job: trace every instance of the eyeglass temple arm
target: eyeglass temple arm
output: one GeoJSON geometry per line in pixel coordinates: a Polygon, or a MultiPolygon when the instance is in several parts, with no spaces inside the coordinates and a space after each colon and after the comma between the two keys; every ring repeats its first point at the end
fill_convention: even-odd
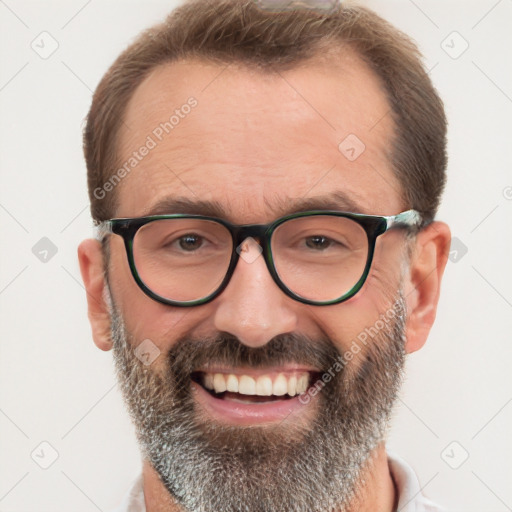
{"type": "Polygon", "coordinates": [[[418,211],[411,209],[393,216],[386,216],[385,218],[387,223],[386,230],[394,226],[402,225],[413,227],[417,227],[421,225],[422,220],[421,215],[418,211]]]}
{"type": "Polygon", "coordinates": [[[105,221],[103,221],[99,223],[94,226],[94,238],[98,240],[98,241],[102,241],[105,236],[113,233],[112,226],[112,222],[109,220],[105,221]]]}

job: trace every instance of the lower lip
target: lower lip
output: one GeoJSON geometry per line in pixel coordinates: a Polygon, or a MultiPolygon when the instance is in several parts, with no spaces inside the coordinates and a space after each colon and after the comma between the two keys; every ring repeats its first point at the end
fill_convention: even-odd
{"type": "Polygon", "coordinates": [[[242,403],[224,399],[216,398],[200,385],[192,380],[191,387],[196,400],[201,407],[209,416],[218,421],[231,424],[240,425],[269,424],[282,422],[289,417],[304,414],[306,410],[309,410],[315,398],[307,396],[306,400],[299,395],[289,399],[283,400],[279,400],[263,403],[242,403]]]}

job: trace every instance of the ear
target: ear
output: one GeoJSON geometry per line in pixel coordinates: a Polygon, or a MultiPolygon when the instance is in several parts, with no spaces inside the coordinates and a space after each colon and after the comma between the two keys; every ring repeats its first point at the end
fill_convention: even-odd
{"type": "Polygon", "coordinates": [[[78,246],[78,258],[82,277],[86,291],[88,308],[88,315],[92,330],[93,339],[98,348],[106,351],[112,349],[110,311],[104,293],[106,286],[104,271],[103,252],[99,241],[92,239],[86,239],[78,246]]]}
{"type": "Polygon", "coordinates": [[[406,327],[407,342],[405,348],[407,353],[411,353],[421,348],[425,343],[436,316],[437,305],[439,298],[441,281],[448,258],[451,238],[450,228],[444,223],[440,222],[433,222],[418,233],[410,264],[405,290],[408,312],[406,327]]]}

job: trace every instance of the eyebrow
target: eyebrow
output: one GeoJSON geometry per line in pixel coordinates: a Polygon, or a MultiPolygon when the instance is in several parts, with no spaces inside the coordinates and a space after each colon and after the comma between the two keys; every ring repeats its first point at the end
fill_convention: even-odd
{"type": "Polygon", "coordinates": [[[346,211],[356,213],[363,213],[363,207],[352,198],[342,191],[335,191],[328,194],[310,197],[292,198],[277,198],[273,204],[265,201],[270,208],[279,216],[296,213],[301,211],[316,210],[327,210],[346,211]]]}
{"type": "MultiPolygon", "coordinates": [[[[363,208],[341,191],[337,191],[324,195],[305,198],[287,198],[279,197],[272,200],[265,199],[265,203],[277,217],[304,211],[317,210],[326,210],[345,211],[356,213],[364,213],[363,208]]],[[[144,210],[144,216],[160,215],[177,213],[186,214],[192,214],[215,217],[228,220],[233,218],[233,214],[227,210],[225,206],[218,201],[194,199],[183,197],[170,196],[160,200],[153,205],[144,210]]]]}
{"type": "Polygon", "coordinates": [[[169,196],[160,200],[152,206],[148,207],[144,212],[145,217],[146,216],[172,214],[176,213],[185,214],[195,214],[214,217],[225,218],[227,217],[227,213],[222,204],[217,201],[210,201],[195,199],[191,199],[184,197],[169,196]]]}

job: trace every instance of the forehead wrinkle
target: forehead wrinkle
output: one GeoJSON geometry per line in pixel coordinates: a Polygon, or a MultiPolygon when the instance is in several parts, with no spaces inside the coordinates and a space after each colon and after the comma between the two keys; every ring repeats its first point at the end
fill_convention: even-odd
{"type": "MultiPolygon", "coordinates": [[[[200,106],[153,150],[133,173],[120,187],[133,197],[126,203],[125,214],[138,214],[167,190],[202,200],[220,196],[230,210],[222,215],[255,222],[284,214],[303,209],[291,204],[292,198],[270,196],[284,190],[294,195],[293,201],[317,193],[330,193],[332,188],[345,189],[353,204],[332,203],[330,208],[365,213],[395,213],[396,206],[387,207],[385,197],[394,196],[401,187],[392,187],[396,179],[390,169],[387,149],[393,130],[392,116],[384,115],[389,106],[378,81],[365,64],[354,58],[344,65],[309,64],[281,73],[287,78],[249,73],[253,81],[247,82],[247,68],[226,70],[206,91],[210,96],[197,95],[200,106]],[[350,133],[357,133],[367,147],[358,163],[348,163],[337,145],[350,133]],[[284,113],[282,104],[274,113],[271,107],[275,102],[261,102],[272,83],[290,107],[284,113]],[[241,116],[239,111],[233,112],[233,101],[226,98],[226,87],[236,95],[244,109],[254,110],[252,116],[241,116]],[[334,131],[315,113],[315,108],[339,120],[334,131]],[[289,115],[293,105],[302,115],[290,122],[289,115]],[[338,170],[325,174],[333,161],[341,172],[339,181],[336,176],[338,170]],[[244,92],[237,84],[249,84],[248,101],[244,92]],[[369,87],[352,87],[358,77],[369,87]],[[314,70],[314,76],[301,74],[304,68],[314,70]],[[266,129],[266,121],[272,121],[271,130],[266,129]],[[225,119],[232,120],[220,125],[216,121],[225,119]],[[351,72],[339,75],[348,66],[351,72]],[[377,122],[374,130],[366,131],[377,122]]],[[[203,69],[218,71],[218,66],[202,66],[189,62],[178,62],[161,68],[148,80],[137,89],[127,109],[134,131],[124,133],[123,149],[127,150],[146,134],[163,112],[176,105],[204,79],[203,69]],[[170,76],[177,78],[170,88],[170,76]]]]}

